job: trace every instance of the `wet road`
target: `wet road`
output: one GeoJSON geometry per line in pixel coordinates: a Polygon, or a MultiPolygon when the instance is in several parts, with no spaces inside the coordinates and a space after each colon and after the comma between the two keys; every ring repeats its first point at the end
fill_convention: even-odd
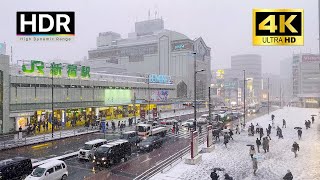
{"type": "MultiPolygon", "coordinates": [[[[105,136],[101,133],[91,133],[93,134],[89,134],[78,136],[67,138],[55,141],[47,142],[39,144],[27,146],[20,147],[12,149],[5,150],[1,150],[0,153],[0,160],[5,159],[12,158],[17,156],[21,156],[30,158],[34,160],[35,161],[37,161],[54,157],[63,155],[65,154],[74,152],[79,150],[79,148],[83,147],[85,142],[95,139],[102,138],[105,136]]],[[[115,135],[109,134],[105,137],[108,139],[114,139],[119,137],[119,135],[115,135]]]]}

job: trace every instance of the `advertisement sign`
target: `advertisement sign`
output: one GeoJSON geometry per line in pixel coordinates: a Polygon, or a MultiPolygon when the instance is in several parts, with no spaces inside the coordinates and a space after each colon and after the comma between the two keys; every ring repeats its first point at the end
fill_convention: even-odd
{"type": "Polygon", "coordinates": [[[105,105],[113,105],[118,104],[116,105],[125,104],[130,104],[132,99],[131,94],[132,94],[130,89],[105,89],[105,105]]]}
{"type": "Polygon", "coordinates": [[[208,148],[211,147],[212,143],[213,145],[213,141],[212,138],[213,140],[212,133],[212,125],[208,125],[207,128],[207,146],[208,148]]]}
{"type": "Polygon", "coordinates": [[[153,108],[152,112],[153,114],[153,118],[156,118],[158,113],[157,112],[157,108],[153,108]]]}
{"type": "Polygon", "coordinates": [[[196,156],[198,155],[198,142],[199,138],[198,137],[198,133],[197,131],[193,131],[191,135],[191,157],[192,159],[196,156]]]}
{"type": "Polygon", "coordinates": [[[302,58],[302,62],[320,62],[320,56],[318,55],[303,55],[302,58]]]}
{"type": "Polygon", "coordinates": [[[145,114],[146,114],[145,110],[141,110],[140,113],[140,115],[141,119],[145,119],[145,114]]]}
{"type": "Polygon", "coordinates": [[[169,100],[168,99],[169,91],[167,90],[154,90],[156,91],[152,91],[151,97],[151,101],[159,101],[157,102],[161,101],[161,102],[169,100]]]}
{"type": "Polygon", "coordinates": [[[149,83],[153,83],[166,84],[171,84],[173,83],[171,79],[171,76],[166,75],[150,74],[148,77],[148,79],[149,83]]]}

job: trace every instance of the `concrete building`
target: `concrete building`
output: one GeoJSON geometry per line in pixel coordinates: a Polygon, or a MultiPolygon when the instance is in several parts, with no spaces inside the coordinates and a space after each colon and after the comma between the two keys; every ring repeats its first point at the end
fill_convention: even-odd
{"type": "Polygon", "coordinates": [[[88,51],[89,59],[80,63],[86,66],[90,64],[92,72],[111,74],[121,74],[139,76],[144,77],[153,74],[170,76],[173,83],[177,90],[176,99],[187,99],[191,100],[194,95],[194,59],[196,59],[196,66],[197,70],[204,69],[204,72],[197,73],[197,99],[206,99],[211,78],[211,60],[210,49],[201,37],[193,40],[181,33],[165,29],[163,19],[154,19],[135,23],[135,32],[129,33],[128,38],[122,38],[118,33],[110,32],[100,33],[97,39],[97,48],[88,51]],[[196,55],[192,54],[196,51],[196,55]]]}
{"type": "Polygon", "coordinates": [[[320,70],[319,72],[320,64],[320,57],[319,55],[311,54],[297,54],[293,55],[292,71],[293,81],[293,96],[298,99],[300,106],[307,107],[319,107],[320,101],[320,70]]]}
{"type": "MultiPolygon", "coordinates": [[[[236,55],[231,57],[231,67],[233,74],[234,78],[238,78],[239,82],[243,81],[243,70],[245,70],[246,76],[246,102],[250,103],[255,102],[259,102],[260,100],[261,86],[261,76],[262,72],[261,57],[260,55],[252,54],[245,54],[243,55],[236,55]]],[[[241,88],[241,92],[240,97],[242,103],[243,101],[243,83],[239,83],[239,88],[241,88]]]]}
{"type": "Polygon", "coordinates": [[[10,84],[9,79],[9,56],[0,54],[0,134],[5,132],[12,127],[10,122],[9,121],[9,93],[9,89],[10,84]]]}

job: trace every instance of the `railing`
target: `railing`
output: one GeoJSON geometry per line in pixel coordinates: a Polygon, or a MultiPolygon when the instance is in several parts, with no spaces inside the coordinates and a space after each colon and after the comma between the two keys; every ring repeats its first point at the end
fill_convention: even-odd
{"type": "MultiPolygon", "coordinates": [[[[170,169],[172,168],[174,163],[180,160],[181,161],[186,154],[190,152],[190,145],[188,145],[188,146],[177,152],[166,159],[158,163],[154,166],[144,172],[135,178],[133,179],[136,180],[144,180],[149,179],[155,175],[160,172],[163,172],[166,168],[170,167],[170,169]]],[[[206,134],[204,131],[199,137],[199,144],[204,143],[204,139],[203,138],[206,134]]]]}
{"type": "Polygon", "coordinates": [[[38,135],[33,137],[28,137],[20,138],[16,137],[16,138],[12,140],[3,141],[1,142],[0,140],[0,150],[13,148],[23,146],[35,144],[51,141],[63,138],[67,138],[70,137],[99,131],[100,130],[95,129],[84,128],[73,130],[68,130],[64,132],[63,131],[55,132],[53,134],[53,138],[51,134],[38,135]]]}

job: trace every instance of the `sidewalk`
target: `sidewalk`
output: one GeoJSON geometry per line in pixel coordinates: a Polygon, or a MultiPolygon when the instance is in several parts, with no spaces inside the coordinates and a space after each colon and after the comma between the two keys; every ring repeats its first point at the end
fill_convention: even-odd
{"type": "MultiPolygon", "coordinates": [[[[39,135],[37,135],[30,137],[24,137],[20,139],[13,139],[4,141],[0,141],[0,150],[5,149],[9,149],[13,148],[18,147],[45,142],[52,141],[65,138],[91,133],[100,132],[100,130],[89,127],[89,128],[84,127],[80,127],[76,129],[67,130],[63,130],[57,131],[53,133],[53,139],[51,133],[39,135]]],[[[182,115],[193,114],[193,109],[189,109],[187,110],[178,110],[174,113],[173,111],[165,112],[160,114],[160,119],[172,118],[173,117],[178,117],[182,115]]],[[[118,127],[118,123],[119,121],[123,121],[126,123],[126,127],[122,130],[126,131],[134,129],[134,123],[133,121],[133,126],[130,127],[128,122],[128,118],[121,118],[123,119],[113,120],[116,124],[116,130],[113,132],[111,129],[111,123],[109,123],[109,129],[107,129],[106,134],[108,134],[119,133],[120,131],[118,127]]],[[[201,108],[198,112],[203,112],[208,111],[206,108],[201,108]]],[[[141,117],[137,117],[138,120],[141,117]]]]}

